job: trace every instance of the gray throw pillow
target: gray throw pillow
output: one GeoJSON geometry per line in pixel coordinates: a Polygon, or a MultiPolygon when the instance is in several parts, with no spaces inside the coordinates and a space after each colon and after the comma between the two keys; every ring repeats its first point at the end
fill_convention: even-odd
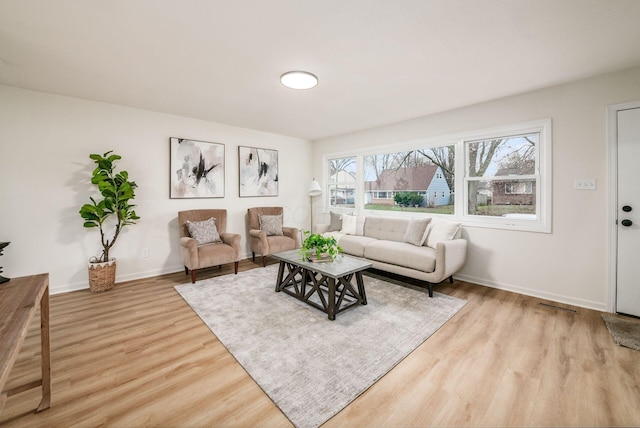
{"type": "Polygon", "coordinates": [[[264,231],[267,236],[283,236],[282,225],[282,215],[259,215],[260,229],[264,231]]]}
{"type": "Polygon", "coordinates": [[[423,219],[411,219],[406,231],[404,237],[403,241],[411,244],[417,246],[422,246],[427,237],[425,232],[429,223],[431,219],[429,218],[425,218],[423,219]]]}
{"type": "Polygon", "coordinates": [[[330,212],[330,224],[328,230],[327,229],[328,232],[339,231],[342,229],[342,214],[331,211],[330,212]]]}
{"type": "Polygon", "coordinates": [[[202,245],[212,243],[219,243],[223,242],[221,239],[215,223],[215,219],[213,217],[207,220],[194,222],[186,221],[185,223],[191,237],[195,239],[198,243],[198,245],[202,245]]]}

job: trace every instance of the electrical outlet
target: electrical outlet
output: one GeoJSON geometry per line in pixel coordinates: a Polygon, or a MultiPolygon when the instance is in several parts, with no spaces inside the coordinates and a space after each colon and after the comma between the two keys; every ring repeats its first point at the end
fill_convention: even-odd
{"type": "Polygon", "coordinates": [[[141,252],[141,258],[148,258],[150,254],[150,252],[148,248],[143,248],[141,252]]]}
{"type": "Polygon", "coordinates": [[[587,178],[585,179],[575,179],[574,182],[574,188],[578,190],[595,190],[596,188],[596,179],[592,178],[587,178]]]}

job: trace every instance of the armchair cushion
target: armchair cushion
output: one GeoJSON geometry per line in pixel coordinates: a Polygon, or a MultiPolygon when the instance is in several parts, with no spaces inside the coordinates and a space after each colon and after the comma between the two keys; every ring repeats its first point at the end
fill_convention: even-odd
{"type": "Polygon", "coordinates": [[[204,221],[191,221],[187,220],[185,223],[191,237],[195,239],[198,243],[198,245],[202,245],[212,243],[221,243],[222,241],[216,226],[215,219],[213,217],[204,221]]]}
{"type": "Polygon", "coordinates": [[[264,231],[267,236],[283,236],[282,224],[283,222],[282,215],[259,215],[260,229],[264,231]]]}

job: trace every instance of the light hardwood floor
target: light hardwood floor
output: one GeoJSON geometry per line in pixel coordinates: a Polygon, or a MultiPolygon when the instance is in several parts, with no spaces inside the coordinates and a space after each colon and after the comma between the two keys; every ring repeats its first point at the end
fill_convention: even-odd
{"type": "MultiPolygon", "coordinates": [[[[540,306],[542,300],[458,281],[454,284],[442,283],[435,290],[469,301],[459,313],[376,384],[326,423],[324,427],[367,426],[640,426],[640,352],[617,346],[609,335],[599,312],[565,306],[575,312],[540,306]]],[[[286,427],[292,425],[174,290],[172,286],[189,281],[184,272],[118,284],[113,290],[99,294],[81,291],[51,296],[51,322],[53,395],[51,409],[37,414],[33,412],[39,401],[39,388],[10,397],[0,418],[0,425],[10,427],[124,427],[163,426],[286,427]]],[[[7,386],[39,378],[39,315],[33,323],[7,386]]],[[[198,279],[232,273],[232,265],[204,272],[198,279]]],[[[240,264],[240,271],[260,267],[247,259],[240,264]]]]}

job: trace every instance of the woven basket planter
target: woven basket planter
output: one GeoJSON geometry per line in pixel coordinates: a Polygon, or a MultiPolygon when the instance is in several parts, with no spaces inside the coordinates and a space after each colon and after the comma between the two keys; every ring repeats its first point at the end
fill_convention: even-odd
{"type": "Polygon", "coordinates": [[[115,285],[116,262],[115,258],[107,262],[94,262],[90,260],[88,264],[89,282],[90,291],[97,293],[109,290],[115,285]]]}

